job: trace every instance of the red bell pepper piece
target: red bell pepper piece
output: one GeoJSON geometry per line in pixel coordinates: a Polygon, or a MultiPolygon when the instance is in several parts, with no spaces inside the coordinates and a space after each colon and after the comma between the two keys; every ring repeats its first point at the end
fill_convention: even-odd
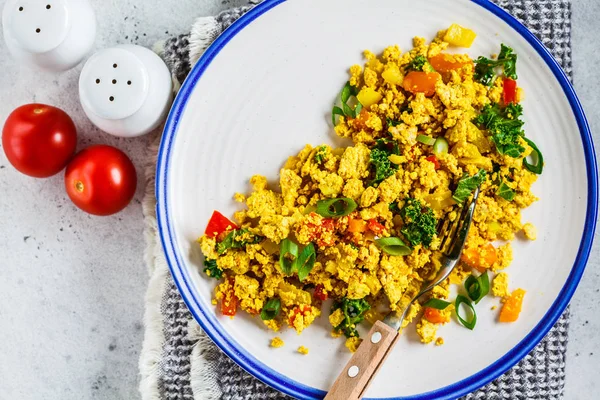
{"type": "Polygon", "coordinates": [[[368,221],[368,229],[372,231],[374,234],[378,235],[382,234],[385,229],[385,226],[375,220],[376,219],[372,219],[368,221]]]}
{"type": "Polygon", "coordinates": [[[234,289],[234,278],[229,277],[229,284],[230,284],[229,288],[221,302],[221,312],[223,315],[232,317],[235,316],[237,311],[239,300],[235,294],[234,289]]]}
{"type": "Polygon", "coordinates": [[[311,309],[311,307],[307,305],[303,305],[301,308],[299,304],[293,308],[292,313],[292,314],[289,318],[288,322],[290,326],[293,326],[296,318],[299,315],[306,316],[310,313],[311,309]]]}
{"type": "Polygon", "coordinates": [[[504,81],[504,89],[503,93],[504,99],[504,104],[507,105],[511,103],[517,103],[516,99],[517,81],[509,78],[505,78],[504,81]]]}
{"type": "Polygon", "coordinates": [[[434,165],[435,170],[439,170],[441,166],[436,156],[433,155],[428,157],[427,156],[426,160],[433,163],[434,165]]]}
{"type": "Polygon", "coordinates": [[[216,237],[222,233],[231,230],[238,229],[239,227],[227,218],[217,211],[214,211],[205,231],[205,233],[208,237],[212,238],[216,237]]]}
{"type": "Polygon", "coordinates": [[[319,300],[323,301],[327,300],[328,296],[327,293],[324,292],[324,288],[323,285],[319,284],[315,287],[314,293],[314,297],[319,300]]]}

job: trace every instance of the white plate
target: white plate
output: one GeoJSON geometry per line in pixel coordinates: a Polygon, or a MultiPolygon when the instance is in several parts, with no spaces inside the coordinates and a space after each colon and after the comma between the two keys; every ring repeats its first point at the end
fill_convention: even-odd
{"type": "Polygon", "coordinates": [[[501,41],[512,46],[518,55],[519,84],[525,89],[524,110],[527,136],[536,142],[546,158],[545,171],[532,190],[542,199],[523,213],[523,221],[531,221],[539,228],[536,242],[514,241],[514,262],[509,269],[511,288],[523,287],[528,291],[521,317],[515,324],[498,324],[490,307],[498,301],[490,297],[478,305],[479,321],[473,333],[454,323],[439,329],[447,344],[439,347],[421,345],[409,328],[369,389],[367,398],[456,398],[492,380],[522,358],[545,335],[567,305],[581,277],[590,249],[597,214],[597,174],[592,142],[583,112],[565,75],[541,44],[522,25],[488,1],[406,0],[267,0],[227,30],[206,52],[181,89],[166,126],[160,151],[157,174],[157,211],[163,245],[175,279],[190,310],[212,339],[234,360],[259,379],[296,398],[321,398],[349,357],[342,340],[330,339],[326,318],[299,336],[289,329],[280,335],[287,345],[275,350],[267,346],[273,335],[258,321],[241,314],[233,320],[218,315],[210,301],[214,282],[202,275],[202,258],[195,239],[201,235],[214,208],[230,215],[238,206],[231,201],[234,191],[248,191],[248,179],[255,173],[266,175],[273,183],[287,157],[298,152],[307,142],[314,145],[336,142],[330,123],[330,110],[347,77],[348,66],[362,62],[362,49],[378,50],[395,43],[405,50],[410,48],[412,36],[430,37],[455,22],[473,29],[479,34],[473,47],[467,51],[473,56],[498,53],[501,41]],[[295,351],[300,344],[310,348],[310,355],[302,356],[295,351]]]}

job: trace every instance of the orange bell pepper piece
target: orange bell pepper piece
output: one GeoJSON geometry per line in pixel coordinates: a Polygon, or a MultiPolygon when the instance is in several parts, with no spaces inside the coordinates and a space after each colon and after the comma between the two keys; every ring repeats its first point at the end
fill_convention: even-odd
{"type": "Polygon", "coordinates": [[[436,72],[412,71],[405,76],[403,83],[403,88],[408,91],[414,94],[417,93],[424,93],[428,97],[435,95],[435,86],[437,81],[441,79],[441,75],[436,72]]]}
{"type": "Polygon", "coordinates": [[[429,307],[425,307],[424,310],[424,316],[429,322],[439,324],[450,322],[450,315],[448,314],[444,314],[437,309],[429,307]]]}
{"type": "Polygon", "coordinates": [[[449,54],[439,54],[429,59],[429,62],[433,68],[437,71],[441,73],[445,73],[454,70],[459,69],[473,62],[469,61],[457,61],[453,55],[449,54]]]}
{"type": "Polygon", "coordinates": [[[515,322],[518,318],[520,314],[522,309],[522,305],[524,297],[526,291],[522,289],[516,289],[510,296],[506,301],[503,306],[500,313],[499,320],[501,322],[515,322]]]}
{"type": "Polygon", "coordinates": [[[497,261],[498,257],[496,248],[490,243],[489,243],[479,248],[472,247],[464,250],[461,257],[461,261],[473,268],[474,268],[483,273],[486,270],[492,267],[495,262],[497,261]]]}
{"type": "Polygon", "coordinates": [[[348,222],[348,226],[347,230],[352,233],[361,233],[366,231],[367,229],[367,224],[364,220],[360,219],[356,219],[350,218],[348,222]]]}

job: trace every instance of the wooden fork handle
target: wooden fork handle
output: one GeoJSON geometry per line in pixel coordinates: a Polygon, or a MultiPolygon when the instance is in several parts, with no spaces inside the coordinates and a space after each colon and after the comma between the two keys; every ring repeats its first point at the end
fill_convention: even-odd
{"type": "Polygon", "coordinates": [[[398,332],[382,322],[378,320],[373,326],[368,334],[336,380],[324,400],[357,400],[361,399],[373,378],[389,352],[396,342],[398,336],[398,332]]]}

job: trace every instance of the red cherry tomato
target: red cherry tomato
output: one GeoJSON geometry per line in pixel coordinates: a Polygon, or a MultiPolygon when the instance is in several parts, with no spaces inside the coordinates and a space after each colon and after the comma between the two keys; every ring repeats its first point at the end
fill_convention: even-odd
{"type": "Polygon", "coordinates": [[[41,104],[27,104],[16,109],[11,113],[5,123],[2,133],[2,145],[9,162],[21,173],[34,177],[43,178],[55,175],[64,168],[75,153],[77,140],[76,128],[71,118],[63,111],[55,107],[41,104]]]}
{"type": "Polygon", "coordinates": [[[238,229],[238,226],[224,216],[219,212],[215,210],[212,215],[208,223],[205,233],[208,237],[212,238],[216,237],[222,233],[229,231],[233,229],[238,229]]]}
{"type": "Polygon", "coordinates": [[[125,153],[113,147],[104,145],[97,145],[85,149],[76,155],[67,167],[65,175],[65,184],[67,193],[75,205],[87,213],[102,216],[114,214],[125,208],[130,202],[135,194],[137,179],[135,167],[125,153]]]}

